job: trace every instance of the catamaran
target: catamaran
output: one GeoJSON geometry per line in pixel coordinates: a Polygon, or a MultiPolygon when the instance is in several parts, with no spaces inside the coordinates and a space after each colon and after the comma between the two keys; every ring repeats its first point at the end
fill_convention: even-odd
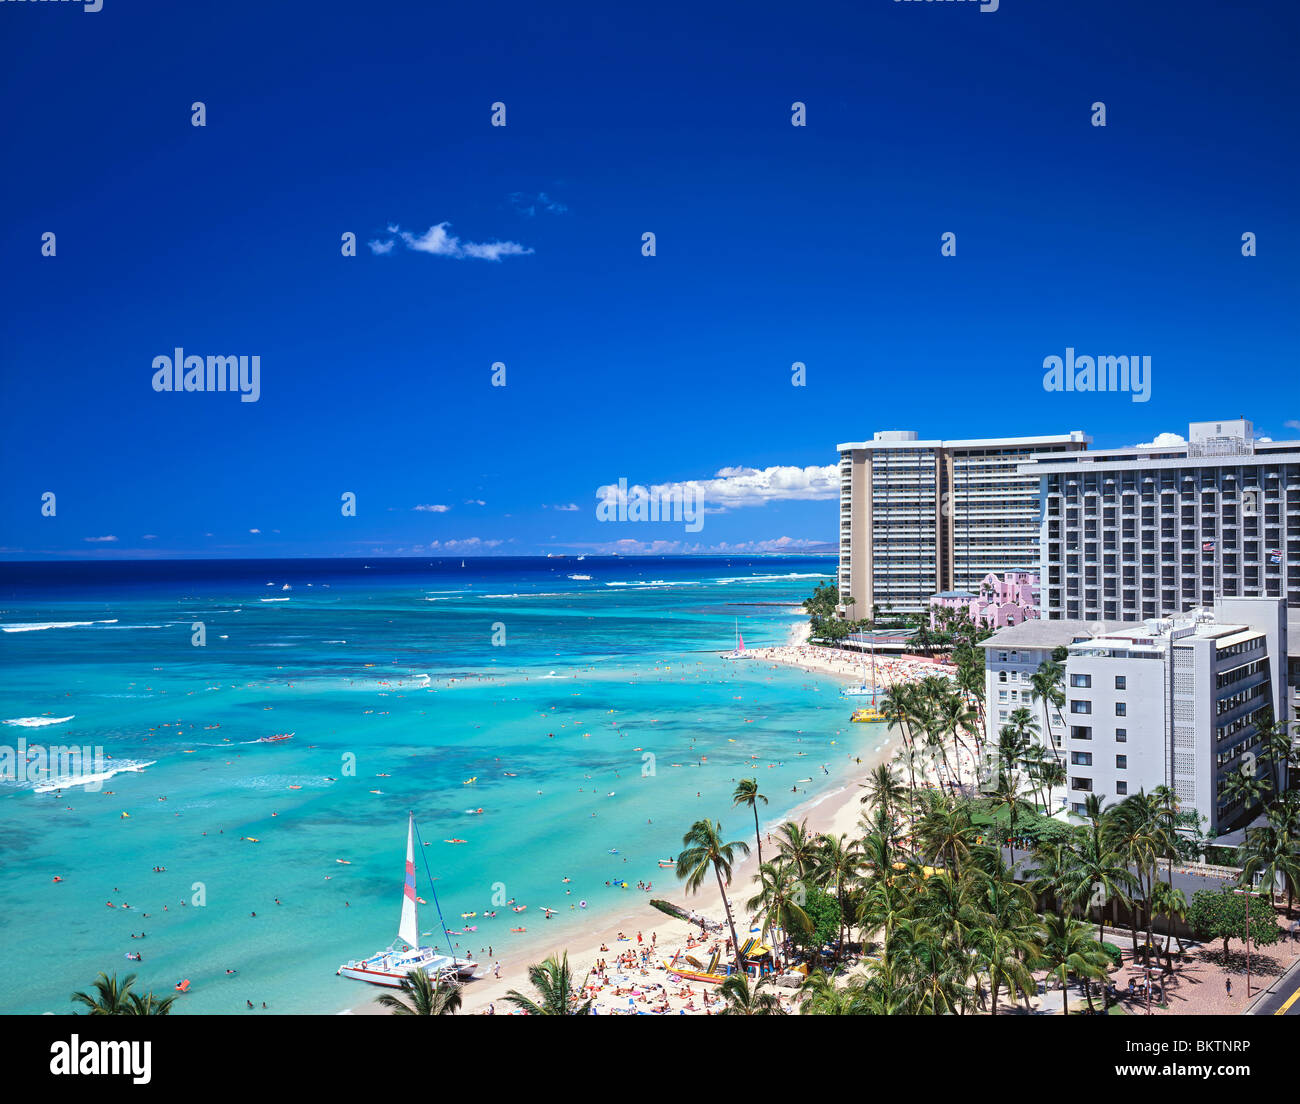
{"type": "MultiPolygon", "coordinates": [[[[389,947],[361,961],[351,960],[337,969],[337,975],[391,988],[400,988],[411,970],[423,970],[431,979],[446,976],[470,977],[478,967],[478,963],[466,958],[442,954],[434,947],[420,946],[415,887],[414,847],[415,831],[413,813],[409,816],[403,900],[398,935],[389,947]]],[[[430,876],[430,890],[439,914],[440,925],[447,940],[448,950],[452,950],[450,938],[445,927],[430,876]]]]}
{"type": "Polygon", "coordinates": [[[869,689],[865,681],[861,686],[848,688],[840,692],[844,696],[861,696],[870,695],[871,701],[869,706],[855,710],[851,717],[851,722],[866,723],[884,722],[887,718],[877,707],[876,670],[874,652],[874,636],[871,642],[871,662],[872,668],[871,685],[869,689]]]}
{"type": "Polygon", "coordinates": [[[739,631],[738,622],[736,618],[736,647],[732,652],[723,654],[721,657],[725,660],[735,660],[747,658],[743,636],[739,631]]]}

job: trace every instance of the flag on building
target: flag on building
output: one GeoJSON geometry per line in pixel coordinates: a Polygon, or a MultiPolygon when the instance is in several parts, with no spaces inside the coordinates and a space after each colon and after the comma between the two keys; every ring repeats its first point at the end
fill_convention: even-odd
{"type": "Polygon", "coordinates": [[[1215,550],[1215,541],[1213,540],[1203,541],[1202,550],[1205,553],[1213,553],[1215,550]]]}
{"type": "Polygon", "coordinates": [[[1280,564],[1282,554],[1280,549],[1268,549],[1269,562],[1272,564],[1280,564]]]}

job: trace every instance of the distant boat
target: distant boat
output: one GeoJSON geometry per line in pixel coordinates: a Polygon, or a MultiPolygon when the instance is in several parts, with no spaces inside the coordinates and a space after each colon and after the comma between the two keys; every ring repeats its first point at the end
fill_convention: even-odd
{"type": "Polygon", "coordinates": [[[592,576],[585,574],[569,574],[567,577],[572,580],[579,581],[591,581],[592,576]]]}
{"type": "MultiPolygon", "coordinates": [[[[397,938],[387,948],[361,961],[351,960],[337,969],[337,975],[390,988],[400,988],[411,970],[423,971],[430,979],[453,974],[464,978],[472,975],[479,965],[471,959],[441,954],[434,947],[419,946],[419,929],[417,921],[417,899],[415,891],[414,840],[413,812],[409,817],[402,910],[397,938]]],[[[450,938],[444,923],[443,931],[451,950],[450,938]]],[[[431,891],[437,906],[436,892],[431,891]]]]}
{"type": "Polygon", "coordinates": [[[888,719],[877,707],[876,700],[877,696],[875,660],[874,655],[874,636],[871,642],[871,660],[872,668],[871,685],[868,689],[865,679],[861,686],[848,688],[840,692],[844,696],[854,697],[870,695],[871,700],[869,706],[854,711],[851,717],[851,722],[866,723],[884,722],[888,719]]]}
{"type": "Polygon", "coordinates": [[[737,660],[747,658],[743,636],[740,632],[737,618],[736,623],[736,648],[730,653],[723,654],[721,658],[725,660],[737,660]]]}
{"type": "Polygon", "coordinates": [[[461,568],[465,568],[466,565],[464,560],[462,560],[461,564],[461,568]]]}
{"type": "Polygon", "coordinates": [[[578,562],[579,561],[585,560],[585,554],[580,554],[577,558],[578,562]]]}

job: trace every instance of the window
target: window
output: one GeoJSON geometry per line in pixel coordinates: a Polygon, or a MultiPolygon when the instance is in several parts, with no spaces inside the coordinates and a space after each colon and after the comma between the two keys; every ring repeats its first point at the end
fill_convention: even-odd
{"type": "Polygon", "coordinates": [[[1116,755],[1116,769],[1127,769],[1127,755],[1116,755]]]}
{"type": "Polygon", "coordinates": [[[1118,795],[1128,795],[1127,782],[1125,781],[1118,781],[1116,784],[1116,791],[1118,795]]]}
{"type": "Polygon", "coordinates": [[[1091,688],[1091,676],[1087,674],[1070,674],[1070,687],[1091,688]]]}
{"type": "Polygon", "coordinates": [[[1092,779],[1083,777],[1073,777],[1071,780],[1071,789],[1079,791],[1088,792],[1092,792],[1092,779]]]}
{"type": "Polygon", "coordinates": [[[1114,677],[1114,688],[1117,690],[1122,690],[1126,689],[1126,676],[1118,675],[1114,677]]]}
{"type": "Polygon", "coordinates": [[[1070,710],[1072,714],[1091,714],[1091,702],[1084,700],[1071,700],[1070,705],[1070,710]]]}
{"type": "Polygon", "coordinates": [[[1126,716],[1126,703],[1122,702],[1115,702],[1115,716],[1126,716]]]}
{"type": "Polygon", "coordinates": [[[1127,742],[1127,732],[1126,728],[1116,728],[1115,733],[1115,738],[1116,742],[1127,742]]]}
{"type": "Polygon", "coordinates": [[[1084,726],[1071,726],[1070,731],[1070,735],[1072,739],[1083,740],[1092,740],[1092,728],[1084,726]]]}
{"type": "Polygon", "coordinates": [[[1087,808],[1085,803],[1073,802],[1075,803],[1071,803],[1071,812],[1078,816],[1087,816],[1087,808]]]}
{"type": "Polygon", "coordinates": [[[1006,683],[1008,680],[1008,675],[1006,671],[999,671],[998,676],[998,681],[1001,683],[1006,683]]]}
{"type": "Polygon", "coordinates": [[[1077,765],[1092,766],[1092,754],[1087,752],[1071,752],[1071,761],[1072,765],[1077,765]]]}
{"type": "Polygon", "coordinates": [[[999,703],[1008,701],[1007,695],[1007,691],[1004,689],[1000,689],[998,693],[999,697],[998,696],[999,703]]]}

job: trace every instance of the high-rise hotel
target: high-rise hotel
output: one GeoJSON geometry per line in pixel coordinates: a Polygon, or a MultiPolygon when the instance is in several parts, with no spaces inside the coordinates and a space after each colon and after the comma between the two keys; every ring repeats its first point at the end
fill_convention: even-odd
{"type": "Polygon", "coordinates": [[[987,573],[1036,567],[1039,561],[1041,487],[1036,462],[1069,459],[1087,449],[1089,439],[1077,430],[1064,435],[960,440],[920,440],[915,431],[881,431],[869,441],[840,444],[841,512],[839,583],[842,614],[853,620],[872,616],[873,607],[892,613],[918,613],[927,610],[930,596],[945,590],[975,589],[987,573]]]}
{"type": "Polygon", "coordinates": [[[1300,441],[1257,441],[1250,420],[1192,423],[1186,442],[1082,453],[1021,465],[1021,476],[1041,479],[1041,600],[1044,619],[1127,621],[1163,617],[1211,605],[1216,597],[1281,597],[1291,609],[1300,607],[1300,441]]]}

